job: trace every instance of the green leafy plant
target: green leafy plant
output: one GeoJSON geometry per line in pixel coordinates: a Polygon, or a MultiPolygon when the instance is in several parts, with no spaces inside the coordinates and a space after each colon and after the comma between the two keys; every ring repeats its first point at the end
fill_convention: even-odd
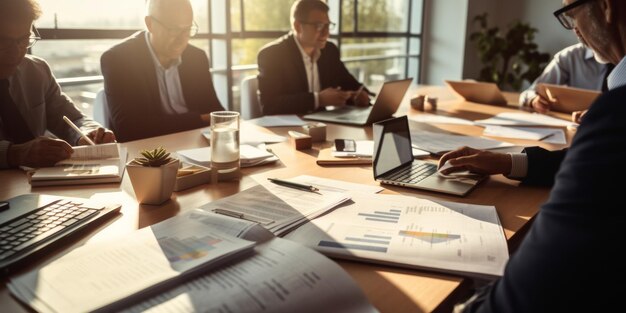
{"type": "Polygon", "coordinates": [[[168,163],[172,160],[169,153],[163,147],[159,147],[151,150],[140,150],[142,157],[136,158],[134,160],[137,164],[148,167],[158,167],[168,163]]]}
{"type": "Polygon", "coordinates": [[[479,56],[483,66],[480,72],[479,80],[496,83],[502,89],[519,91],[524,81],[532,82],[539,76],[550,59],[550,54],[538,52],[538,47],[534,42],[534,37],[538,30],[526,23],[514,22],[504,34],[498,27],[489,27],[487,21],[488,13],[475,16],[474,23],[479,23],[480,29],[470,35],[470,40],[476,42],[479,56]]]}

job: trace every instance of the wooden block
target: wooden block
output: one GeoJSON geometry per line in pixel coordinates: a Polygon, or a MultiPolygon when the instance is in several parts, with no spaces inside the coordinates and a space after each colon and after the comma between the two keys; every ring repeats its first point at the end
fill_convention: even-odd
{"type": "Polygon", "coordinates": [[[326,124],[322,123],[309,123],[309,124],[302,126],[304,133],[309,135],[312,139],[312,142],[325,142],[326,140],[326,124]]]}
{"type": "Polygon", "coordinates": [[[293,131],[289,131],[288,133],[290,137],[290,141],[293,146],[294,146],[296,150],[300,150],[311,149],[312,147],[312,139],[309,135],[293,131]]]}

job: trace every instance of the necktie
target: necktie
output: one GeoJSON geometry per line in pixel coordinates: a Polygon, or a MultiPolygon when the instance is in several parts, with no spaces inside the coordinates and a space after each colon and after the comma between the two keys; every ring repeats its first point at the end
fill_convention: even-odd
{"type": "Polygon", "coordinates": [[[609,63],[605,65],[607,69],[604,76],[602,87],[602,92],[604,92],[608,91],[608,77],[614,68],[616,66],[610,63],[609,63]]]}
{"type": "Polygon", "coordinates": [[[9,141],[19,144],[32,140],[34,137],[26,122],[17,108],[16,105],[10,95],[9,90],[9,81],[6,79],[0,79],[0,119],[2,122],[3,131],[9,141]]]}

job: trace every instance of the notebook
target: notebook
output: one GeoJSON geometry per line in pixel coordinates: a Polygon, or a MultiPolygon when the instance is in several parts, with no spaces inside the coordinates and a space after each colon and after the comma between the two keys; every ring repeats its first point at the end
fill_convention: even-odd
{"type": "Polygon", "coordinates": [[[548,99],[556,101],[551,106],[552,110],[565,113],[571,113],[575,111],[580,111],[588,109],[591,104],[601,93],[598,91],[555,85],[551,84],[539,83],[536,89],[537,93],[548,99]]]}
{"type": "Polygon", "coordinates": [[[500,105],[506,105],[507,101],[496,84],[492,83],[472,81],[455,81],[445,80],[445,82],[448,86],[462,97],[468,101],[485,104],[500,105]]]}
{"type": "Polygon", "coordinates": [[[470,175],[448,178],[440,176],[437,171],[437,164],[414,159],[412,153],[411,136],[408,125],[408,120],[406,116],[402,116],[373,124],[374,146],[373,172],[375,180],[382,183],[451,194],[460,196],[464,196],[488,176],[482,175],[470,175]]]}
{"type": "Polygon", "coordinates": [[[120,205],[104,203],[86,199],[62,197],[34,194],[25,194],[6,200],[10,207],[0,212],[0,270],[2,274],[10,273],[49,248],[62,239],[111,214],[120,211],[120,205]]]}
{"type": "Polygon", "coordinates": [[[121,182],[125,170],[125,166],[127,158],[127,152],[126,148],[122,148],[116,143],[93,145],[73,147],[74,152],[69,159],[58,162],[55,166],[35,169],[29,179],[32,186],[75,185],[105,183],[117,183],[121,182]]]}
{"type": "Polygon", "coordinates": [[[368,125],[390,117],[396,112],[401,103],[404,96],[410,85],[412,78],[385,82],[380,92],[373,105],[367,107],[345,106],[340,107],[333,110],[322,111],[309,114],[303,116],[305,119],[354,125],[368,125]]]}

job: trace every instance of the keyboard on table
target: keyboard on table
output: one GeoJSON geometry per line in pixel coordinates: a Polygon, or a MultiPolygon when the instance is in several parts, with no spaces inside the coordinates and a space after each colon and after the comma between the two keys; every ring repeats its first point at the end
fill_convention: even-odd
{"type": "Polygon", "coordinates": [[[0,269],[7,273],[10,268],[16,265],[30,255],[59,240],[101,218],[120,209],[119,205],[114,206],[96,205],[92,202],[86,204],[87,199],[79,199],[71,198],[54,200],[42,206],[36,206],[28,199],[20,199],[20,197],[37,197],[37,195],[25,195],[8,200],[11,206],[8,210],[14,210],[8,218],[6,212],[0,213],[2,217],[0,228],[0,269]]]}

